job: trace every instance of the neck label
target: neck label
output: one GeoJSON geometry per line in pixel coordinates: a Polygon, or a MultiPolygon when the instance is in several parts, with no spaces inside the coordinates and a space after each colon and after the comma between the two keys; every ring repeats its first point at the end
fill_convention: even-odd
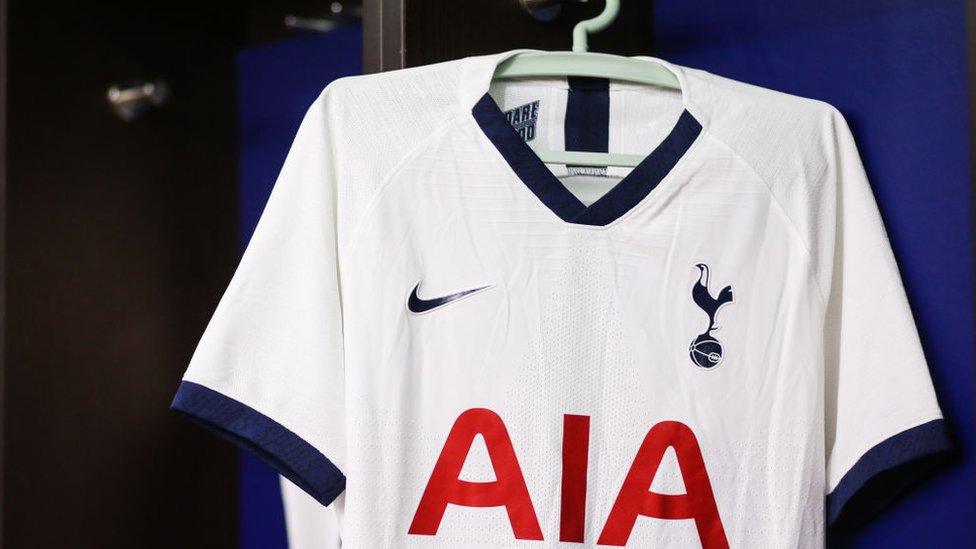
{"type": "Polygon", "coordinates": [[[533,140],[536,135],[536,127],[540,105],[540,101],[538,100],[505,111],[504,113],[506,118],[522,139],[527,142],[533,140]]]}

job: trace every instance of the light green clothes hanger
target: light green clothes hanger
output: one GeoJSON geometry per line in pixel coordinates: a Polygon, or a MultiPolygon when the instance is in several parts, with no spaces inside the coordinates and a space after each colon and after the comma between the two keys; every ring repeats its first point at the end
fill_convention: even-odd
{"type": "MultiPolygon", "coordinates": [[[[650,60],[587,52],[589,33],[603,30],[615,19],[619,11],[619,0],[607,0],[605,10],[595,18],[580,22],[573,29],[573,52],[535,52],[518,54],[499,64],[493,75],[493,80],[527,78],[561,77],[572,76],[595,77],[680,90],[680,84],[676,76],[667,68],[650,60]]],[[[585,166],[602,166],[635,167],[645,158],[641,155],[568,151],[535,150],[543,163],[585,166]]]]}

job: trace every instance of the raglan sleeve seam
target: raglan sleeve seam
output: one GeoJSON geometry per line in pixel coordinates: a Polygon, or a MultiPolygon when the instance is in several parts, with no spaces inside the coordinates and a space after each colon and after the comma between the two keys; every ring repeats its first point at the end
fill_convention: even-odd
{"type": "Polygon", "coordinates": [[[359,218],[352,224],[346,239],[339,235],[337,242],[340,258],[344,255],[344,251],[350,249],[360,237],[366,223],[370,218],[380,202],[381,197],[386,193],[396,175],[400,173],[408,163],[416,157],[429,143],[458,122],[466,114],[462,111],[452,116],[429,132],[426,136],[405,152],[391,169],[381,179],[380,183],[370,197],[359,218]]]}
{"type": "Polygon", "coordinates": [[[817,273],[814,267],[815,263],[813,253],[808,242],[772,187],[763,175],[743,156],[721,138],[710,131],[709,135],[724,147],[749,169],[749,170],[762,184],[776,208],[784,219],[794,236],[800,243],[807,258],[807,267],[808,275],[816,288],[824,311],[826,311],[828,300],[817,273]]]}

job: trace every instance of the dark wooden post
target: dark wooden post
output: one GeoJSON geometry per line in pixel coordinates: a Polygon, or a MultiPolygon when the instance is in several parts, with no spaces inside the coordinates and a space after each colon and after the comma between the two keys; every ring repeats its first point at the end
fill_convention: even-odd
{"type": "MultiPolygon", "coordinates": [[[[571,46],[571,29],[578,21],[596,15],[603,7],[603,2],[598,0],[583,2],[567,0],[562,6],[561,12],[552,22],[539,22],[523,9],[519,0],[364,0],[364,69],[369,73],[427,64],[468,56],[521,48],[552,50],[569,50],[571,46]]],[[[610,28],[592,37],[590,42],[592,51],[634,55],[651,53],[652,35],[652,3],[648,0],[623,0],[620,15],[610,28]]]]}
{"type": "Polygon", "coordinates": [[[5,395],[4,373],[5,369],[5,335],[6,331],[5,320],[5,268],[6,218],[6,134],[7,42],[8,38],[7,25],[7,0],[0,0],[0,549],[4,546],[4,505],[5,497],[4,490],[5,468],[4,455],[5,395]]]}

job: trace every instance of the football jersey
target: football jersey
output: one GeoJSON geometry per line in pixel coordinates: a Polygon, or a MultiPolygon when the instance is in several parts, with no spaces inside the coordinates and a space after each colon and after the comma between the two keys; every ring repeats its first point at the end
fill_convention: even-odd
{"type": "Polygon", "coordinates": [[[767,90],[648,57],[676,75],[681,90],[581,78],[492,81],[493,71],[512,52],[334,81],[310,107],[250,244],[189,365],[172,406],[265,458],[292,482],[338,512],[344,548],[659,547],[823,547],[826,525],[846,516],[862,487],[878,474],[946,449],[948,439],[900,276],[852,136],[840,112],[825,103],[767,90]],[[534,149],[606,151],[643,156],[636,168],[545,165],[534,149]]]}

